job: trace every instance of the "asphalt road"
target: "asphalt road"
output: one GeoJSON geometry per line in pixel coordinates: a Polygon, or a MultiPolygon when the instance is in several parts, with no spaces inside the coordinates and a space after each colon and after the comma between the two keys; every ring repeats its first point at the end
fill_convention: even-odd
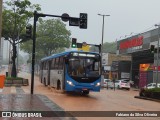
{"type": "MultiPolygon", "coordinates": [[[[100,92],[90,92],[90,94],[85,96],[80,94],[74,93],[72,93],[68,94],[54,89],[49,87],[45,87],[44,85],[39,82],[39,78],[35,75],[34,88],[34,94],[42,94],[47,96],[47,97],[65,110],[68,111],[114,111],[120,111],[118,112],[125,111],[138,111],[136,112],[145,111],[160,111],[160,103],[158,102],[151,101],[140,99],[135,98],[133,97],[138,95],[138,91],[136,91],[132,89],[130,91],[126,90],[119,90],[103,89],[102,88],[100,92]]],[[[127,120],[159,120],[160,118],[156,117],[105,117],[96,117],[93,113],[93,117],[77,117],[78,120],[127,120]]],[[[30,80],[31,76],[30,74],[22,72],[20,72],[19,75],[20,76],[27,78],[30,80]]],[[[24,86],[22,87],[25,93],[29,93],[30,95],[30,86],[24,86]]]]}

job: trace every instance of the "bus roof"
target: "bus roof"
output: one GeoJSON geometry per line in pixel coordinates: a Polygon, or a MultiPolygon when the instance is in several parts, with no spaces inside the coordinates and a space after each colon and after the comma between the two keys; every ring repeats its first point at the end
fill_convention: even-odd
{"type": "Polygon", "coordinates": [[[50,56],[42,58],[41,61],[50,60],[50,59],[62,56],[67,55],[72,52],[78,52],[91,53],[98,54],[98,52],[89,52],[83,51],[79,51],[73,50],[75,51],[72,50],[70,51],[63,52],[55,54],[54,54],[50,56]]]}

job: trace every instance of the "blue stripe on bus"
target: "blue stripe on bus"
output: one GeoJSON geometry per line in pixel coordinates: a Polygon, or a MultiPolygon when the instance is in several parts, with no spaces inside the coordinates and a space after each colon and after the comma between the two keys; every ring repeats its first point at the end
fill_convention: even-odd
{"type": "MultiPolygon", "coordinates": [[[[46,57],[40,60],[43,61],[48,60],[58,57],[62,56],[67,55],[72,52],[85,52],[83,51],[77,51],[73,50],[75,51],[69,51],[56,54],[54,54],[50,56],[46,57]]],[[[95,52],[87,52],[89,53],[98,54],[95,52]]],[[[87,53],[86,51],[85,53],[87,53]]]]}

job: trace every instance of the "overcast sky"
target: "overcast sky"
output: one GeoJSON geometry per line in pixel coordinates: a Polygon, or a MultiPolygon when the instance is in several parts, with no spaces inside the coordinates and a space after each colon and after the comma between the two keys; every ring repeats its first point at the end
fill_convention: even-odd
{"type": "Polygon", "coordinates": [[[116,40],[117,39],[121,39],[126,35],[134,34],[143,32],[151,29],[155,29],[154,25],[158,23],[160,23],[160,0],[30,0],[32,4],[33,3],[40,4],[42,9],[42,13],[46,14],[61,15],[64,13],[68,13],[70,17],[79,17],[79,13],[87,13],[88,15],[88,28],[86,29],[81,29],[78,27],[68,26],[69,24],[68,22],[64,23],[67,25],[67,29],[71,30],[72,35],[71,37],[77,38],[78,42],[82,42],[85,41],[90,44],[100,44],[102,40],[102,23],[103,17],[97,15],[98,13],[107,15],[111,15],[107,17],[105,17],[104,34],[104,42],[112,42],[116,40]]]}

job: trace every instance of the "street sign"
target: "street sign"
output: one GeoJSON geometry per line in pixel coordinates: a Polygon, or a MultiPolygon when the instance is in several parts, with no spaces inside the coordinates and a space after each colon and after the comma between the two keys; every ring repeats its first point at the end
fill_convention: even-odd
{"type": "Polygon", "coordinates": [[[69,19],[69,15],[66,13],[64,13],[64,15],[63,13],[61,17],[62,21],[67,22],[69,19]]]}
{"type": "Polygon", "coordinates": [[[78,48],[79,52],[81,50],[88,52],[90,50],[90,46],[85,42],[82,43],[82,48],[78,48]]]}
{"type": "Polygon", "coordinates": [[[77,43],[77,48],[82,48],[82,43],[77,43]]]}
{"type": "Polygon", "coordinates": [[[69,26],[79,26],[79,18],[70,18],[69,21],[69,26]]]}

